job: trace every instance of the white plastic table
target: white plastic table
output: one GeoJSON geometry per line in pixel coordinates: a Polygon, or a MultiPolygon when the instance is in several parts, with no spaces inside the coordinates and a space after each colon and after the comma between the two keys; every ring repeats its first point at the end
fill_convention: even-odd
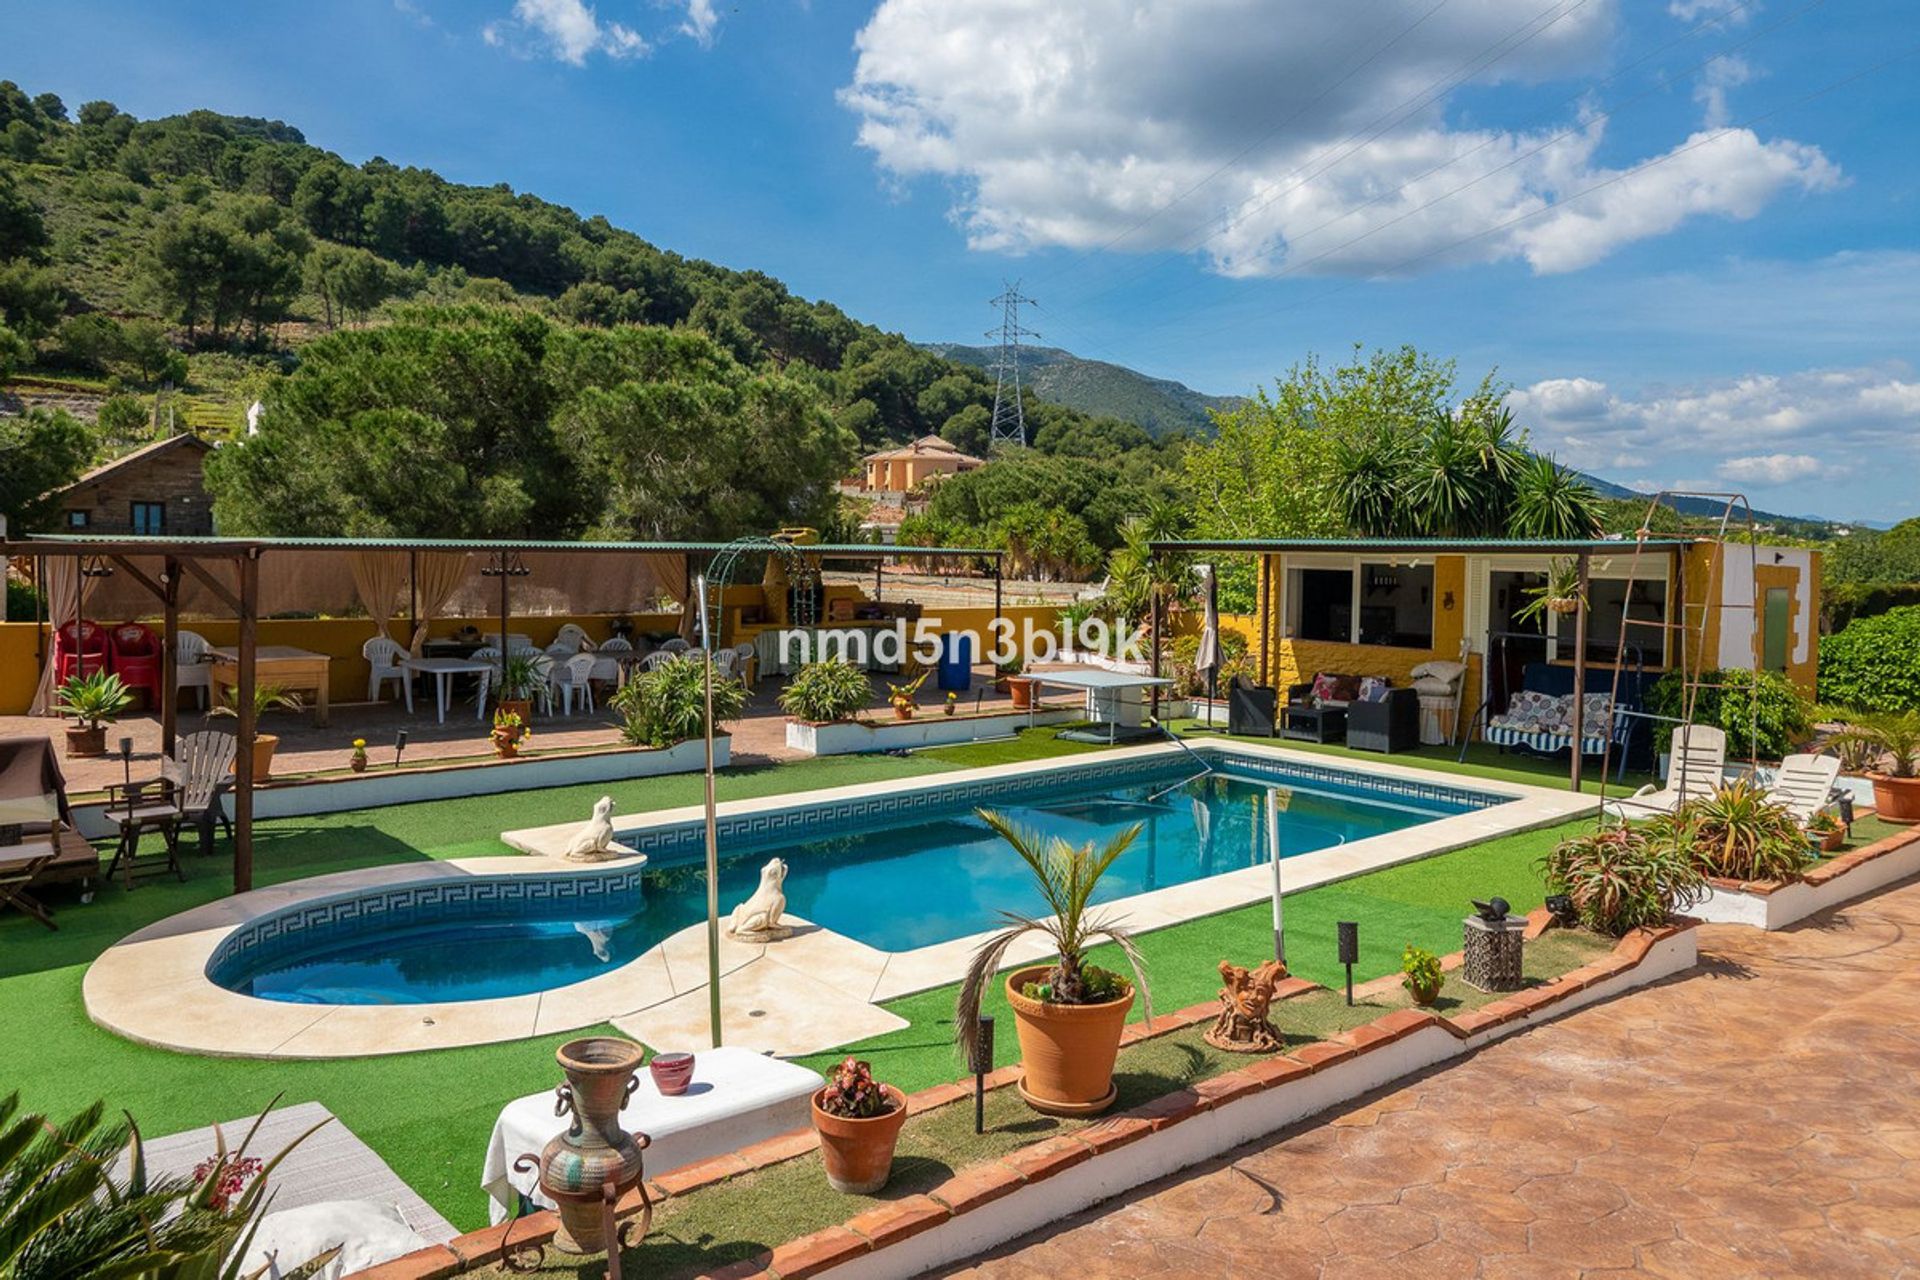
{"type": "Polygon", "coordinates": [[[450,657],[419,658],[405,658],[400,665],[405,669],[433,675],[435,682],[438,723],[444,723],[447,707],[450,697],[451,679],[455,674],[477,673],[482,675],[480,692],[475,701],[475,719],[481,718],[485,710],[487,678],[493,670],[492,664],[482,661],[450,657]]]}
{"type": "Polygon", "coordinates": [[[1110,744],[1116,741],[1118,728],[1137,729],[1145,723],[1151,690],[1172,685],[1170,678],[1113,671],[1100,668],[1082,668],[1070,670],[1024,672],[1022,677],[1040,684],[1078,690],[1084,692],[1090,720],[1108,725],[1110,744]]]}
{"type": "MultiPolygon", "coordinates": [[[[693,1078],[685,1095],[660,1096],[644,1066],[639,1073],[639,1084],[619,1116],[627,1132],[648,1134],[650,1141],[643,1153],[645,1175],[651,1177],[811,1125],[810,1096],[826,1082],[810,1069],[735,1047],[697,1051],[693,1078]]],[[[490,1198],[491,1222],[498,1224],[511,1215],[516,1195],[544,1208],[556,1207],[538,1191],[538,1171],[515,1172],[512,1165],[521,1154],[537,1154],[567,1127],[568,1119],[554,1116],[554,1094],[549,1091],[510,1101],[495,1122],[485,1159],[481,1184],[490,1198]]]]}

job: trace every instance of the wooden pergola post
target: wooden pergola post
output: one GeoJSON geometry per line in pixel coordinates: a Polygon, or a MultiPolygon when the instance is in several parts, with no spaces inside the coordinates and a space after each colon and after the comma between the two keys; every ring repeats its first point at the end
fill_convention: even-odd
{"type": "Polygon", "coordinates": [[[248,550],[237,555],[235,561],[239,582],[238,654],[236,695],[238,726],[235,762],[233,882],[236,894],[249,891],[253,884],[253,836],[254,742],[257,731],[255,712],[256,654],[259,576],[257,554],[248,550]]]}
{"type": "Polygon", "coordinates": [[[1591,555],[1582,551],[1577,558],[1578,583],[1577,594],[1578,608],[1575,617],[1574,696],[1572,704],[1571,733],[1572,738],[1570,778],[1571,789],[1579,793],[1583,784],[1583,766],[1585,683],[1587,669],[1588,599],[1590,581],[1591,555]]]}
{"type": "MultiPolygon", "coordinates": [[[[1161,600],[1159,590],[1150,588],[1149,598],[1150,675],[1157,678],[1161,672],[1160,634],[1161,630],[1161,600]]],[[[1160,685],[1152,685],[1151,700],[1151,715],[1157,720],[1160,713],[1160,685]]]]}
{"type": "Polygon", "coordinates": [[[164,630],[162,660],[162,756],[171,759],[175,750],[177,738],[178,705],[179,613],[178,607],[180,566],[176,557],[169,556],[165,558],[161,582],[164,630]]]}

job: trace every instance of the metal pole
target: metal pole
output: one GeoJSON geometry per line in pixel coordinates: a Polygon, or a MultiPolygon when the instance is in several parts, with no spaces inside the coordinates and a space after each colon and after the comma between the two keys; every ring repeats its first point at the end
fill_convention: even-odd
{"type": "Polygon", "coordinates": [[[878,602],[882,599],[884,556],[875,556],[874,600],[878,602]]]}
{"type": "MultiPolygon", "coordinates": [[[[705,655],[703,684],[705,707],[704,820],[707,903],[707,935],[710,1035],[713,1048],[722,1047],[722,1022],[720,992],[720,972],[717,870],[717,821],[716,817],[712,681],[713,659],[710,651],[705,655]]],[[[696,580],[698,619],[704,644],[708,628],[706,579],[703,573],[696,580]]]]}
{"type": "Polygon", "coordinates": [[[1580,792],[1583,784],[1583,765],[1585,686],[1587,666],[1588,599],[1590,583],[1591,556],[1583,552],[1577,559],[1578,579],[1574,668],[1574,699],[1572,705],[1571,731],[1572,737],[1570,779],[1571,790],[1580,792]]]}
{"type": "Polygon", "coordinates": [[[1259,633],[1259,682],[1263,687],[1271,683],[1270,666],[1271,556],[1262,554],[1259,563],[1260,572],[1257,609],[1259,633]]]}
{"type": "Polygon", "coordinates": [[[176,747],[178,710],[178,604],[180,567],[177,558],[167,556],[163,563],[163,669],[161,683],[162,727],[162,756],[172,758],[176,747]]]}
{"type": "MultiPolygon", "coordinates": [[[[509,616],[509,572],[510,564],[509,553],[505,548],[497,552],[500,583],[500,613],[501,617],[500,636],[501,671],[504,676],[509,655],[508,644],[509,616]]],[[[502,680],[502,696],[504,696],[504,679],[502,680]]]]}
{"type": "MultiPolygon", "coordinates": [[[[1161,629],[1161,603],[1158,591],[1150,588],[1149,608],[1150,675],[1157,678],[1161,671],[1160,633],[1161,629]]],[[[1160,685],[1152,686],[1150,715],[1157,720],[1160,712],[1160,685]]]]}
{"type": "Polygon", "coordinates": [[[1272,874],[1272,922],[1275,959],[1284,964],[1285,958],[1283,919],[1283,898],[1278,797],[1277,789],[1269,787],[1266,794],[1266,827],[1272,874]]]}
{"type": "Polygon", "coordinates": [[[1003,574],[1004,554],[996,553],[994,561],[994,618],[997,623],[1003,614],[1003,574]]]}

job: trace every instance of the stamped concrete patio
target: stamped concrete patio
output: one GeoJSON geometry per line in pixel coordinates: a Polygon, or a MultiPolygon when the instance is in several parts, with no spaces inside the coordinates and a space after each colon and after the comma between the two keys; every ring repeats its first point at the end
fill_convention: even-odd
{"type": "Polygon", "coordinates": [[[1896,1276],[1920,1269],[1920,1110],[1912,1084],[1920,1070],[1920,881],[1772,933],[1710,925],[1701,932],[1702,973],[1605,1004],[1490,1047],[1475,1058],[1357,1104],[1329,1123],[1287,1133],[1067,1221],[1045,1238],[1031,1237],[953,1274],[1000,1277],[1111,1276],[1523,1277],[1634,1273],[1690,1278],[1767,1275],[1896,1276]]]}

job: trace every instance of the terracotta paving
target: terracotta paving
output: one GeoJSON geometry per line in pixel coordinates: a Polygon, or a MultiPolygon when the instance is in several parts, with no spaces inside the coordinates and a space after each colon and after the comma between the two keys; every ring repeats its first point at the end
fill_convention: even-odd
{"type": "Polygon", "coordinates": [[[1364,1099],[1331,1121],[1266,1140],[1063,1222],[953,1274],[1012,1278],[1182,1276],[1259,1277],[1567,1277],[1619,1273],[1695,1278],[1746,1276],[1892,1277],[1920,1273],[1920,880],[1771,935],[1728,925],[1703,929],[1703,970],[1524,1033],[1402,1088],[1364,1099]]]}

